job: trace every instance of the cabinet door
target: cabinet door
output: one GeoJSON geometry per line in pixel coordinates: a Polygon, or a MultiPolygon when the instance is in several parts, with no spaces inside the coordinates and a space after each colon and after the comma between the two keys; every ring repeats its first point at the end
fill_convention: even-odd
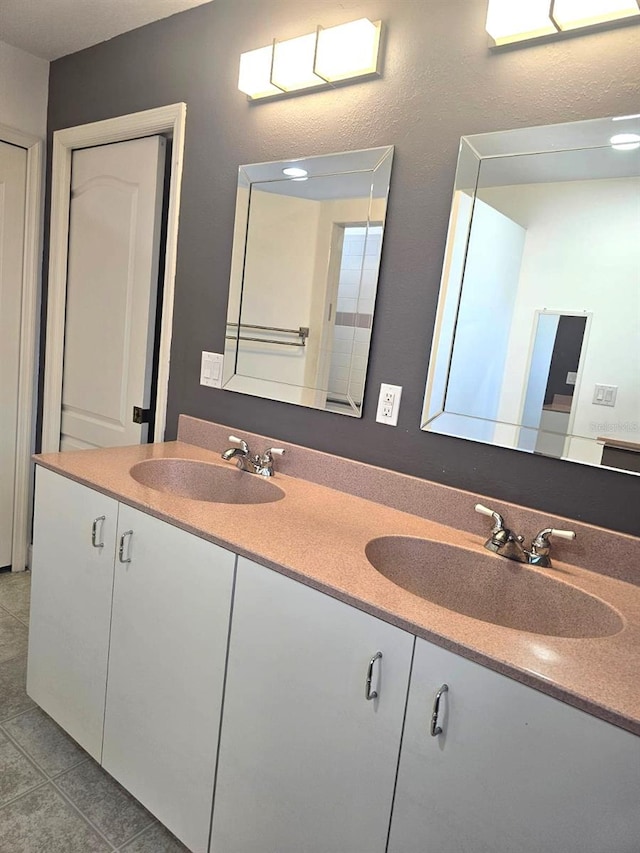
{"type": "Polygon", "coordinates": [[[116,501],[91,489],[38,466],[36,478],[31,604],[27,688],[29,695],[99,762],[101,755],[113,578],[113,566],[118,506],[116,501]]]}
{"type": "Polygon", "coordinates": [[[640,833],[640,739],[548,696],[423,641],[417,640],[388,853],[601,853],[638,853],[640,833]],[[443,682],[450,686],[442,701],[440,718],[443,734],[433,738],[429,731],[434,695],[443,682]]]}
{"type": "Polygon", "coordinates": [[[116,566],[102,765],[195,853],[205,853],[208,843],[235,560],[232,553],[127,506],[121,505],[118,536],[125,535],[124,564],[117,557],[116,566]]]}
{"type": "Polygon", "coordinates": [[[385,851],[414,637],[403,631],[245,559],[239,557],[212,831],[211,853],[381,853],[385,851]],[[372,688],[380,697],[369,702],[365,697],[365,682],[370,659],[380,650],[384,657],[374,663],[372,688]]]}

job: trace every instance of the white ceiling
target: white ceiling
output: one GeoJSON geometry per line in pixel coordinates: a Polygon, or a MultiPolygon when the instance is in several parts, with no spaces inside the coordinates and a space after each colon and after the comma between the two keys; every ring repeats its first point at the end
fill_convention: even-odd
{"type": "Polygon", "coordinates": [[[53,60],[75,52],[146,24],[203,4],[211,0],[0,0],[0,40],[47,60],[53,60]]]}

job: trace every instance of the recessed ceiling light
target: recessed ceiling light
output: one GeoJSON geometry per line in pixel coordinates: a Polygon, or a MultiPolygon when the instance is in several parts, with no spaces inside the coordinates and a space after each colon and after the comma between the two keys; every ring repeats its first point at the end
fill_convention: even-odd
{"type": "Polygon", "coordinates": [[[308,173],[306,169],[295,167],[290,167],[283,169],[283,174],[289,177],[296,178],[300,178],[307,177],[308,173]]]}
{"type": "Polygon", "coordinates": [[[640,135],[632,133],[622,133],[611,137],[610,142],[612,146],[615,150],[624,150],[622,151],[634,150],[640,147],[640,135]]]}

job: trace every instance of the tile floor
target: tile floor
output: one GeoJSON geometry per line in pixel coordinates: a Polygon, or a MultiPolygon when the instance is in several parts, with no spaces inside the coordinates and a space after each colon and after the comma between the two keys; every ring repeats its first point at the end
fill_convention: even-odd
{"type": "Polygon", "coordinates": [[[13,574],[2,572],[0,576],[0,853],[183,853],[188,850],[173,836],[29,699],[25,691],[29,603],[30,573],[13,574]]]}

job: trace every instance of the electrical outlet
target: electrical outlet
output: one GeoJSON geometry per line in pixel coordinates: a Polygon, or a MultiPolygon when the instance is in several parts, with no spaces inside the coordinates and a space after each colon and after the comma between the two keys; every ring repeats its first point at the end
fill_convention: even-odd
{"type": "Polygon", "coordinates": [[[402,391],[402,386],[398,386],[382,383],[380,389],[376,418],[376,422],[393,426],[397,426],[398,414],[402,391]]]}
{"type": "Polygon", "coordinates": [[[223,355],[218,353],[211,353],[202,351],[200,384],[208,387],[221,388],[222,384],[223,355]]]}

